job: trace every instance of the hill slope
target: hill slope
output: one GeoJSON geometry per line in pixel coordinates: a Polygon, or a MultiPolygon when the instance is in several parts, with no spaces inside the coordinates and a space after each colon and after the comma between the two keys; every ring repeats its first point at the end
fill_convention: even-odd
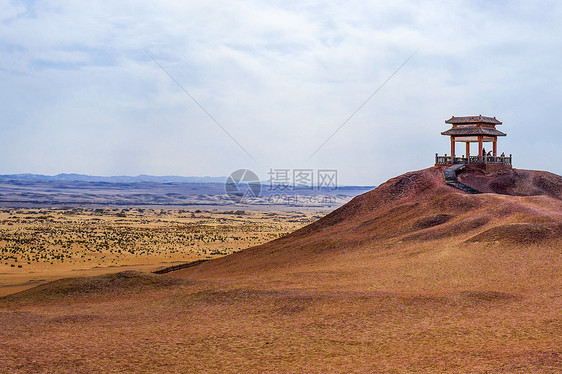
{"type": "Polygon", "coordinates": [[[561,317],[562,299],[561,178],[553,174],[518,170],[498,175],[461,175],[480,189],[488,188],[505,193],[468,195],[443,184],[440,167],[402,175],[359,197],[313,224],[279,240],[168,275],[193,281],[178,281],[162,276],[125,273],[93,278],[61,280],[0,300],[0,338],[3,350],[0,366],[10,373],[74,372],[289,372],[324,373],[328,372],[497,373],[558,373],[562,370],[561,317]]]}
{"type": "MultiPolygon", "coordinates": [[[[543,248],[559,248],[562,235],[562,178],[554,174],[536,171],[516,170],[489,175],[467,172],[459,176],[463,182],[483,191],[494,190],[502,193],[486,193],[478,195],[469,195],[445,185],[442,178],[442,167],[434,167],[393,178],[376,189],[356,197],[350,202],[318,221],[281,239],[203,264],[193,269],[180,272],[175,276],[202,278],[248,277],[287,272],[300,272],[302,268],[322,266],[329,268],[341,261],[341,268],[349,267],[351,256],[356,263],[360,258],[363,266],[367,266],[379,255],[392,250],[407,253],[419,252],[430,247],[433,252],[438,249],[453,248],[457,251],[463,248],[480,248],[484,245],[492,245],[490,251],[525,246],[537,246],[543,248]]],[[[514,259],[523,256],[523,252],[512,253],[514,259]]],[[[412,266],[411,261],[404,260],[403,266],[412,266]]],[[[468,253],[459,252],[460,259],[468,253]]]]}

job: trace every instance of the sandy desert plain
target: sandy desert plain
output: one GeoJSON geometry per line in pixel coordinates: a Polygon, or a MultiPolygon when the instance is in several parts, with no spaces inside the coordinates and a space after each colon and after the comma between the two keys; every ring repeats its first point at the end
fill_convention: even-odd
{"type": "MultiPolygon", "coordinates": [[[[145,373],[327,373],[558,373],[562,371],[562,177],[552,173],[514,169],[490,174],[463,172],[458,179],[484,193],[473,196],[443,184],[442,166],[403,174],[362,195],[321,218],[289,212],[275,224],[267,213],[227,214],[173,213],[126,211],[123,218],[116,215],[122,211],[59,213],[20,211],[2,212],[3,229],[10,230],[25,219],[29,228],[42,226],[41,220],[53,220],[47,227],[98,219],[87,231],[88,243],[81,243],[76,229],[65,232],[73,241],[68,252],[52,252],[56,256],[65,255],[58,268],[118,265],[126,257],[115,248],[135,248],[135,257],[152,257],[157,264],[233,250],[237,241],[189,245],[188,221],[197,226],[207,222],[218,227],[208,234],[220,238],[241,236],[249,248],[162,276],[140,269],[61,279],[0,297],[0,369],[10,373],[145,373]],[[133,224],[135,236],[120,243],[120,228],[133,224]],[[89,247],[84,258],[72,249],[85,245],[89,247]],[[170,242],[159,233],[162,229],[175,232],[170,242]],[[176,249],[171,256],[158,248],[176,249]],[[184,256],[181,246],[189,249],[184,256]]],[[[17,255],[23,270],[49,265],[53,255],[38,264],[27,264],[27,255],[17,255]]],[[[17,271],[14,259],[2,260],[3,273],[17,271]]],[[[55,238],[32,230],[26,232],[44,243],[55,238]]]]}
{"type": "Polygon", "coordinates": [[[321,217],[325,213],[320,209],[301,208],[302,212],[279,209],[272,211],[239,209],[229,210],[222,206],[204,208],[180,209],[168,208],[17,208],[0,208],[0,297],[60,278],[104,274],[128,270],[151,271],[191,261],[216,258],[281,237],[321,217]]]}

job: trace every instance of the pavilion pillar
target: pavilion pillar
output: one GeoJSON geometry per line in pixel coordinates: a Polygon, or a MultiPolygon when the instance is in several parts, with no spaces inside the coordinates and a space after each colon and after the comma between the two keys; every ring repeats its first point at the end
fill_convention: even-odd
{"type": "Polygon", "coordinates": [[[454,164],[455,162],[455,140],[454,136],[451,136],[451,158],[452,162],[450,163],[454,164]]]}
{"type": "Polygon", "coordinates": [[[497,138],[498,137],[494,138],[493,145],[493,156],[496,157],[497,157],[497,138]]]}
{"type": "Polygon", "coordinates": [[[479,136],[478,137],[478,150],[479,158],[482,159],[483,155],[484,157],[483,150],[483,136],[481,135],[479,136]]]}
{"type": "Polygon", "coordinates": [[[470,163],[470,143],[468,140],[466,143],[466,155],[467,163],[470,163]]]}

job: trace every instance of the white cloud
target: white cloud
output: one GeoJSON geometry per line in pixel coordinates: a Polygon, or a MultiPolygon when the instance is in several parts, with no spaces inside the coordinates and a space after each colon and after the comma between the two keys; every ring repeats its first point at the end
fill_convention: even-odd
{"type": "Polygon", "coordinates": [[[230,2],[215,0],[200,2],[163,1],[105,2],[50,1],[20,3],[3,1],[0,22],[0,98],[7,109],[0,114],[0,148],[5,161],[0,172],[81,172],[95,174],[140,174],[224,175],[239,167],[251,167],[263,174],[271,167],[337,167],[345,183],[377,184],[396,172],[430,166],[435,152],[445,152],[448,144],[438,133],[444,129],[443,121],[452,115],[485,114],[500,117],[509,136],[503,143],[525,167],[549,169],[560,174],[559,160],[551,157],[538,158],[528,152],[535,146],[546,154],[557,154],[557,141],[545,141],[544,134],[560,137],[561,131],[555,120],[561,95],[558,68],[562,62],[559,19],[562,7],[555,2],[461,2],[261,1],[230,2]],[[416,55],[312,160],[306,159],[413,51],[416,55]],[[257,159],[254,163],[143,51],[147,50],[257,159]]]}
{"type": "Polygon", "coordinates": [[[14,1],[8,0],[0,0],[0,8],[2,11],[0,14],[0,22],[8,21],[19,16],[25,12],[25,8],[22,4],[18,4],[14,1]]]}

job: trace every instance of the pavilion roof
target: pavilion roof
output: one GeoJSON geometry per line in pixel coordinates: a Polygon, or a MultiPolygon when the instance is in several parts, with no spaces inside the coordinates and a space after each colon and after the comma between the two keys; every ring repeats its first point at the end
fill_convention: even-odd
{"type": "Polygon", "coordinates": [[[445,121],[445,123],[450,124],[469,124],[484,123],[496,125],[501,125],[502,123],[494,117],[488,117],[479,115],[477,116],[472,116],[456,117],[452,116],[450,119],[445,121]]]}
{"type": "Polygon", "coordinates": [[[490,128],[482,127],[470,126],[472,127],[459,127],[453,128],[441,133],[442,135],[455,136],[474,136],[478,135],[499,136],[506,136],[506,134],[494,128],[490,128]]]}

